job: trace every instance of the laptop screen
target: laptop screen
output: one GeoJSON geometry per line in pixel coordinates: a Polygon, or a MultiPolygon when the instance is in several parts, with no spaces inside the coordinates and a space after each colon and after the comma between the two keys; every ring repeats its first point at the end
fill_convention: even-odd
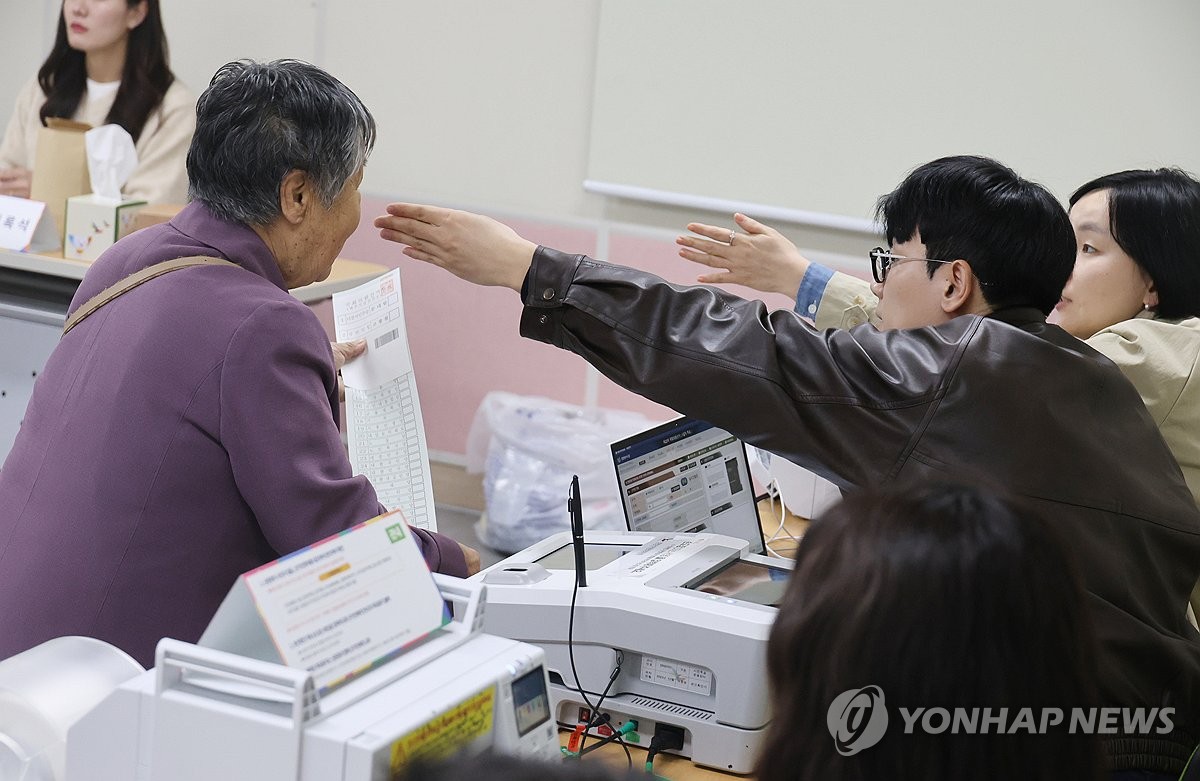
{"type": "Polygon", "coordinates": [[[744,444],[730,433],[699,420],[683,417],[613,443],[611,449],[628,530],[636,531],[667,532],[712,532],[748,540],[752,553],[765,553],[765,547],[744,444]]]}

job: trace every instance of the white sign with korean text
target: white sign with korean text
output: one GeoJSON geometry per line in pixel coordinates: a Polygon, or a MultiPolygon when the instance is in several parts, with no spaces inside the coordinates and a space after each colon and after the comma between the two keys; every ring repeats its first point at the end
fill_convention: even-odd
{"type": "Polygon", "coordinates": [[[399,654],[403,648],[445,625],[451,619],[413,534],[401,512],[394,510],[241,576],[284,664],[311,672],[317,689],[324,693],[351,680],[399,654]]]}
{"type": "Polygon", "coordinates": [[[44,202],[9,196],[0,195],[0,248],[19,251],[32,250],[54,249],[58,243],[54,235],[53,221],[49,214],[43,215],[46,206],[44,202]],[[47,246],[39,246],[38,235],[47,231],[50,233],[46,242],[39,242],[47,246]],[[43,223],[47,224],[45,230],[39,232],[38,227],[43,223]]]}

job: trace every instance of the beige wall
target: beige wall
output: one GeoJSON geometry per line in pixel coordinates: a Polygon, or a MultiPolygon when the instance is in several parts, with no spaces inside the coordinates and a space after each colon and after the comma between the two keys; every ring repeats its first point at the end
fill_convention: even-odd
{"type": "Polygon", "coordinates": [[[1196,142],[1200,103],[1193,98],[1200,73],[1200,53],[1193,41],[1200,28],[1200,3],[1190,0],[1131,3],[1126,0],[1012,0],[988,4],[946,0],[819,2],[815,0],[602,0],[600,13],[588,173],[592,180],[714,198],[730,199],[866,222],[876,196],[893,188],[914,165],[950,154],[980,154],[1000,159],[1065,199],[1080,184],[1108,172],[1173,163],[1200,172],[1200,146],[1196,142]]]}
{"type": "MultiPolygon", "coordinates": [[[[693,219],[728,223],[728,215],[624,201],[587,193],[580,186],[587,175],[601,0],[251,0],[161,0],[177,76],[199,93],[219,65],[231,59],[297,57],[327,68],[353,88],[371,108],[379,123],[379,143],[367,169],[364,223],[346,247],[345,255],[395,266],[401,259],[397,247],[380,241],[369,220],[388,199],[421,199],[484,210],[510,221],[533,240],[645,267],[678,283],[692,280],[697,270],[674,256],[673,233],[693,219]]],[[[614,387],[575,357],[517,337],[515,301],[493,291],[475,290],[441,273],[412,263],[405,271],[406,310],[430,447],[454,461],[464,452],[466,430],[483,394],[492,389],[634,410],[660,420],[669,413],[614,387]],[[455,301],[454,317],[447,316],[445,301],[455,301]]],[[[6,104],[45,56],[58,14],[59,0],[0,0],[0,62],[9,76],[0,85],[0,99],[6,104]]],[[[864,249],[873,246],[872,236],[792,226],[784,231],[813,257],[852,272],[865,273],[864,249]]],[[[1097,95],[1097,122],[1112,114],[1116,97],[1105,92],[1104,70],[1122,65],[1099,54],[1098,62],[1064,78],[1064,89],[1088,89],[1097,95]]],[[[876,61],[863,59],[845,66],[877,68],[876,61]]],[[[1192,88],[1200,74],[1179,74],[1192,88]]],[[[1186,0],[1164,0],[1158,11],[1186,0]]],[[[1040,136],[1031,130],[1028,141],[1036,147],[1040,136]]],[[[658,5],[682,0],[644,0],[658,5]]]]}
{"type": "MultiPolygon", "coordinates": [[[[379,119],[381,137],[367,174],[365,191],[389,198],[420,198],[502,212],[552,218],[612,220],[678,231],[688,220],[728,221],[728,215],[624,201],[584,192],[592,121],[592,97],[603,0],[253,0],[161,0],[175,67],[182,80],[199,93],[218,64],[240,57],[263,59],[288,56],[309,60],[328,69],[358,91],[379,119]]],[[[46,53],[58,12],[59,0],[1,0],[0,59],[7,75],[0,87],[0,107],[6,106],[46,53]]],[[[1061,84],[1061,93],[1095,95],[1095,122],[1110,122],[1120,115],[1121,96],[1109,90],[1118,74],[1137,73],[1139,61],[1125,50],[1144,45],[1133,30],[1114,51],[1112,41],[1088,42],[1088,56],[1063,63],[1038,81],[1061,84]]],[[[870,106],[894,108],[876,46],[914,46],[911,56],[936,57],[921,41],[889,41],[888,31],[865,24],[841,62],[849,81],[861,82],[864,71],[879,75],[879,94],[863,96],[870,106]]],[[[735,101],[706,97],[700,84],[693,95],[666,94],[662,100],[680,104],[680,133],[704,119],[700,106],[722,111],[734,106],[747,113],[747,143],[753,143],[754,102],[773,99],[769,88],[758,94],[751,86],[735,101]]],[[[819,259],[827,252],[858,256],[873,242],[869,236],[824,229],[785,227],[785,232],[819,259]]],[[[924,20],[942,32],[959,19],[962,35],[974,39],[994,25],[997,7],[982,8],[974,17],[964,5],[953,19],[944,14],[924,20]]],[[[1164,0],[1154,3],[1154,18],[1179,16],[1179,28],[1190,31],[1200,12],[1193,0],[1164,0]]],[[[1140,85],[1148,91],[1192,91],[1200,72],[1140,85]]],[[[1097,0],[1112,13],[1143,13],[1138,6],[1112,0],[1097,0]]],[[[1005,95],[1041,90],[1038,84],[1005,83],[1005,95]]],[[[1029,117],[1028,146],[1039,149],[1038,117],[1029,117]]],[[[658,10],[682,7],[679,0],[645,0],[658,10]]],[[[680,13],[680,39],[688,26],[705,22],[680,13]]],[[[759,14],[773,3],[790,0],[755,0],[759,14]]],[[[1029,41],[1039,41],[1035,19],[1031,22],[1029,41]]],[[[998,63],[1011,47],[996,49],[998,63]]],[[[1135,149],[1139,144],[1136,132],[1127,141],[1135,149]]],[[[737,14],[719,21],[735,25],[737,14]]],[[[938,121],[932,110],[924,121],[938,121]]],[[[864,193],[867,202],[879,193],[864,193]]]]}
{"type": "MultiPolygon", "coordinates": [[[[469,0],[461,2],[432,2],[413,0],[161,0],[175,71],[198,94],[219,65],[231,59],[293,57],[309,60],[330,70],[360,94],[379,120],[380,139],[365,180],[364,191],[387,197],[419,198],[497,211],[550,217],[612,220],[677,230],[692,219],[728,220],[728,216],[616,200],[583,192],[581,184],[586,175],[599,0],[469,0]]],[[[9,107],[22,82],[31,76],[48,51],[60,3],[56,0],[0,0],[4,24],[0,24],[0,62],[8,75],[0,86],[0,107],[9,107]]],[[[802,246],[857,255],[871,240],[832,231],[787,229],[802,246]]]]}
{"type": "Polygon", "coordinates": [[[52,43],[58,16],[58,3],[49,3],[44,0],[0,0],[0,72],[4,76],[0,80],[0,127],[6,127],[17,95],[26,83],[35,76],[52,43]]]}

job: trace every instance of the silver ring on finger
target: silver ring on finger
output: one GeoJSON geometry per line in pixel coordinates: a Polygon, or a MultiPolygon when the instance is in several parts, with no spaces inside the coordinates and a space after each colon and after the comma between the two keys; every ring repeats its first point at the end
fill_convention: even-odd
{"type": "Polygon", "coordinates": [[[728,245],[732,246],[737,235],[735,231],[731,230],[729,234],[728,245]]]}

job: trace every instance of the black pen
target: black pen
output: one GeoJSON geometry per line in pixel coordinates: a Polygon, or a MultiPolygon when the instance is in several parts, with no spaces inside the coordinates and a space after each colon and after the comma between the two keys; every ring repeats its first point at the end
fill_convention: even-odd
{"type": "Polygon", "coordinates": [[[574,552],[577,586],[586,587],[586,568],[582,511],[578,475],[573,475],[568,500],[568,511],[570,519],[574,552]]]}

